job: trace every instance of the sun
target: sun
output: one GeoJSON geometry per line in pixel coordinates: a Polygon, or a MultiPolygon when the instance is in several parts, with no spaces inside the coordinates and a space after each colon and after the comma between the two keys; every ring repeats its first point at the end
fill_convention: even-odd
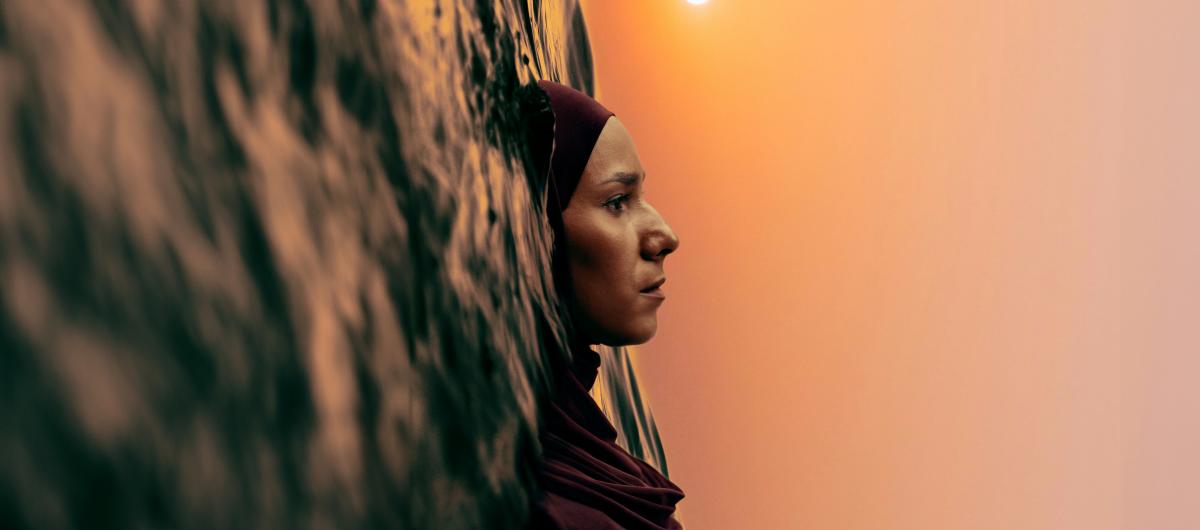
{"type": "Polygon", "coordinates": [[[688,3],[694,5],[702,5],[708,3],[708,0],[687,0],[688,3]]]}

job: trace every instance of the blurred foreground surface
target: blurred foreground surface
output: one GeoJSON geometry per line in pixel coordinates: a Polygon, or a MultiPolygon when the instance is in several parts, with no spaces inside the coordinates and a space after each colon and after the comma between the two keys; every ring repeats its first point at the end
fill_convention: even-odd
{"type": "Polygon", "coordinates": [[[437,2],[371,1],[105,1],[7,0],[0,6],[0,357],[0,528],[509,528],[525,517],[534,457],[535,400],[545,352],[537,323],[552,316],[546,232],[536,209],[537,180],[527,180],[513,94],[535,78],[554,78],[591,90],[591,62],[582,18],[572,1],[437,2]]]}

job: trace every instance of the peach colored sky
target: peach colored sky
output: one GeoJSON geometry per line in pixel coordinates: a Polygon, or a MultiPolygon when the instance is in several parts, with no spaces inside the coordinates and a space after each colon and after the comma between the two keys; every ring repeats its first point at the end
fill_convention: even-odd
{"type": "Polygon", "coordinates": [[[1194,331],[1197,311],[1197,183],[1198,53],[1200,42],[1186,21],[1200,20],[1196,8],[1177,3],[1058,0],[1038,3],[933,1],[885,2],[712,1],[703,7],[676,1],[585,1],[602,100],[629,126],[647,168],[649,197],[682,239],[681,249],[667,261],[668,282],[658,337],[639,349],[638,362],[666,443],[672,476],[687,491],[682,520],[692,530],[739,528],[1167,529],[1200,527],[1196,458],[1184,449],[1200,442],[1200,399],[1188,388],[1199,367],[1194,331]]]}

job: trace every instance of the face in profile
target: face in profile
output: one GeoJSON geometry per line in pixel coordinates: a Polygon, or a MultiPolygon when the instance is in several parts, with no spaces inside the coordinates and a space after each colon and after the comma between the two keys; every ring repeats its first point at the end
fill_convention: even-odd
{"type": "Polygon", "coordinates": [[[655,334],[657,327],[657,310],[666,299],[660,284],[665,283],[664,259],[680,245],[677,236],[647,200],[644,191],[645,173],[629,133],[616,117],[608,120],[595,145],[578,184],[562,216],[567,243],[566,252],[573,290],[572,317],[577,327],[591,342],[614,346],[644,343],[655,334]]]}

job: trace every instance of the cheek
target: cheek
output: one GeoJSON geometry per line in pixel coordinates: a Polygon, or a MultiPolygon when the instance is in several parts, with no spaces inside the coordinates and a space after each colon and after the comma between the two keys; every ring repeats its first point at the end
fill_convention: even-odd
{"type": "Polygon", "coordinates": [[[636,239],[621,225],[605,219],[584,219],[567,228],[570,245],[569,256],[573,279],[580,296],[590,298],[583,301],[585,305],[605,305],[619,303],[628,303],[626,291],[634,291],[632,274],[636,253],[636,239]]]}
{"type": "Polygon", "coordinates": [[[619,232],[593,225],[584,227],[571,237],[571,250],[570,254],[572,265],[580,274],[579,279],[600,280],[604,278],[614,280],[620,275],[623,264],[622,239],[619,232]]]}

